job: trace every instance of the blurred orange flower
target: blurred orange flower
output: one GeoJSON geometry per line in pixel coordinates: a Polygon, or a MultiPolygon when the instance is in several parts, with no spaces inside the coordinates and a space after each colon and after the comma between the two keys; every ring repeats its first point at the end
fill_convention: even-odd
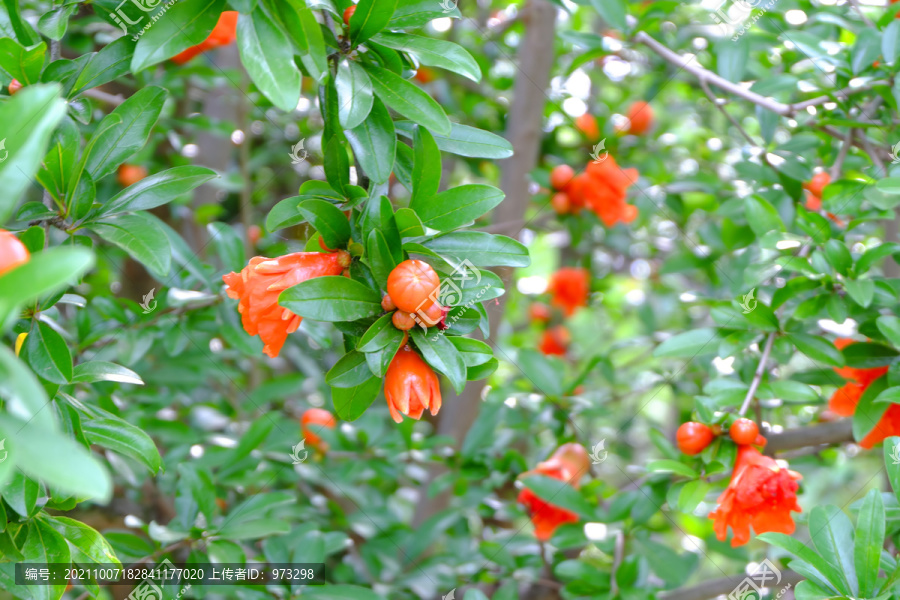
{"type": "Polygon", "coordinates": [[[336,419],[329,411],[319,408],[311,408],[304,412],[301,418],[301,428],[305,441],[314,447],[319,446],[323,451],[327,449],[327,444],[324,443],[318,433],[323,427],[333,429],[336,425],[336,419]],[[311,428],[315,425],[315,431],[311,428]]]}
{"type": "Polygon", "coordinates": [[[249,335],[259,335],[265,344],[263,352],[272,358],[277,357],[289,333],[294,333],[303,318],[278,305],[278,294],[287,288],[316,277],[340,274],[350,263],[350,255],[345,250],[333,253],[298,252],[271,259],[264,257],[254,257],[240,273],[233,272],[223,276],[228,297],[239,300],[238,310],[241,315],[243,327],[249,335]]]}
{"type": "MultiPolygon", "coordinates": [[[[580,444],[568,443],[559,447],[547,461],[539,463],[535,469],[525,472],[522,476],[538,474],[563,481],[577,489],[580,484],[581,477],[589,470],[590,462],[587,452],[580,444]]],[[[516,500],[527,508],[535,529],[535,536],[542,541],[550,539],[557,527],[565,523],[574,523],[579,520],[577,515],[565,509],[560,508],[541,499],[529,489],[523,489],[516,500]]]]}
{"type": "Polygon", "coordinates": [[[30,255],[24,244],[12,233],[8,231],[0,229],[0,275],[22,264],[28,262],[30,255]]]}
{"type": "Polygon", "coordinates": [[[563,310],[566,316],[571,316],[579,307],[587,306],[589,294],[590,274],[585,268],[563,267],[551,276],[547,289],[552,296],[551,303],[563,310]]]}
{"type": "Polygon", "coordinates": [[[542,353],[546,355],[565,355],[569,344],[571,340],[570,332],[564,326],[560,325],[544,331],[539,348],[542,353]]]}
{"type": "MultiPolygon", "coordinates": [[[[829,409],[840,416],[852,416],[855,412],[860,399],[870,385],[888,371],[888,366],[871,368],[858,368],[850,367],[834,368],[836,373],[849,381],[834,392],[829,401],[829,409]]],[[[900,435],[900,405],[891,404],[873,429],[859,442],[862,447],[868,449],[881,442],[887,437],[894,435],[900,435]]],[[[856,341],[848,338],[837,338],[834,345],[841,350],[856,341]]]]}
{"type": "Polygon", "coordinates": [[[385,374],[384,389],[386,399],[393,420],[398,423],[403,421],[402,415],[418,420],[427,408],[433,416],[437,414],[442,404],[441,392],[438,377],[429,365],[409,345],[404,345],[393,358],[385,374]]]}
{"type": "Polygon", "coordinates": [[[708,515],[713,520],[716,537],[721,541],[726,540],[728,526],[732,529],[732,548],[749,542],[751,525],[756,535],[765,532],[779,532],[791,535],[795,528],[791,512],[802,512],[795,495],[799,485],[795,482],[802,477],[798,473],[779,466],[773,458],[763,455],[752,446],[739,446],[731,480],[728,486],[718,499],[718,507],[708,515]]]}
{"type": "Polygon", "coordinates": [[[201,43],[191,47],[170,59],[177,64],[183,64],[189,61],[196,56],[208,50],[227,45],[233,42],[236,37],[236,29],[239,13],[235,11],[223,11],[216,25],[208,37],[201,43]]]}

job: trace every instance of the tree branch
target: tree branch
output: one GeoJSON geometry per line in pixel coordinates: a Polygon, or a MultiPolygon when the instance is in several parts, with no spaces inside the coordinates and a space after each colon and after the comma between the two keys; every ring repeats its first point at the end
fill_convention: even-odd
{"type": "Polygon", "coordinates": [[[769,356],[771,352],[774,341],[775,333],[770,333],[765,343],[758,366],[739,412],[740,416],[744,416],[761,382],[761,379],[765,371],[765,367],[769,356]]]}
{"type": "Polygon", "coordinates": [[[771,455],[777,452],[811,446],[828,445],[850,442],[854,440],[852,432],[852,419],[842,419],[837,421],[823,424],[788,430],[778,433],[771,433],[766,436],[768,441],[764,453],[771,455]]]}
{"type": "MultiPolygon", "coordinates": [[[[718,596],[728,594],[744,581],[747,575],[737,575],[703,582],[694,586],[686,587],[675,590],[661,592],[656,596],[660,600],[704,600],[718,596]]],[[[805,579],[795,571],[783,570],[781,580],[778,585],[782,587],[789,585],[794,586],[805,579]]]]}

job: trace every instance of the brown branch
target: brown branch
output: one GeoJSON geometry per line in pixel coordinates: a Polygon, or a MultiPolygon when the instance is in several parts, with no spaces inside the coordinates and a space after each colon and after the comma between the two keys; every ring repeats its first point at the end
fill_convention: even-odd
{"type": "Polygon", "coordinates": [[[89,89],[82,92],[82,95],[111,105],[118,106],[124,103],[125,99],[121,94],[113,95],[96,88],[94,89],[89,89]]]}
{"type": "Polygon", "coordinates": [[[766,454],[772,455],[776,452],[813,446],[839,444],[853,441],[852,426],[852,419],[842,419],[834,422],[788,430],[778,433],[771,433],[766,436],[768,441],[765,450],[766,454]]]}
{"type": "Polygon", "coordinates": [[[761,382],[762,377],[765,371],[766,363],[771,352],[774,341],[775,333],[770,333],[765,343],[757,368],[739,412],[740,416],[744,416],[761,382]]]}
{"type": "MultiPolygon", "coordinates": [[[[660,600],[704,600],[721,595],[725,595],[731,592],[746,579],[747,575],[736,575],[702,582],[699,584],[670,591],[660,592],[656,597],[660,600]]],[[[795,571],[784,570],[778,586],[783,587],[789,585],[794,586],[805,579],[795,571]]]]}

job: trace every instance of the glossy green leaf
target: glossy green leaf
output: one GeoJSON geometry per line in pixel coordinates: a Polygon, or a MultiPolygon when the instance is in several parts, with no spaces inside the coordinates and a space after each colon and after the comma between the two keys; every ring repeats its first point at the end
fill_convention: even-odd
{"type": "Polygon", "coordinates": [[[384,183],[388,181],[393,170],[397,143],[393,122],[386,108],[379,99],[374,99],[371,110],[366,119],[353,129],[348,129],[345,133],[356,157],[365,175],[377,183],[384,183]]]}
{"type": "Polygon", "coordinates": [[[367,65],[366,69],[370,76],[375,93],[390,108],[417,123],[429,129],[435,134],[448,135],[452,132],[451,124],[441,106],[426,93],[409,81],[390,71],[376,66],[367,65]]]}
{"type": "Polygon", "coordinates": [[[354,46],[363,43],[386,27],[394,13],[399,0],[360,0],[353,15],[349,21],[349,37],[354,46]]]}
{"type": "Polygon", "coordinates": [[[205,167],[189,166],[179,166],[149,176],[121,191],[98,209],[97,216],[112,215],[125,212],[148,210],[167,203],[187,193],[218,176],[215,172],[205,167]]]}
{"type": "MultiPolygon", "coordinates": [[[[512,145],[505,139],[493,133],[458,123],[452,123],[450,133],[446,135],[441,135],[433,131],[435,141],[440,150],[461,156],[477,158],[500,159],[507,158],[513,155],[512,145]]],[[[412,138],[414,134],[415,123],[408,121],[398,121],[394,123],[398,132],[407,137],[412,138]]]]}
{"type": "Polygon", "coordinates": [[[881,493],[876,489],[870,489],[863,501],[857,516],[857,525],[854,543],[853,555],[855,570],[859,583],[859,594],[863,597],[870,597],[875,592],[881,560],[881,554],[886,532],[885,513],[881,493]]]}
{"type": "Polygon", "coordinates": [[[414,55],[422,64],[445,69],[459,74],[478,83],[481,79],[481,69],[470,53],[461,46],[452,42],[410,34],[384,32],[375,36],[374,41],[393,49],[414,55]]]}
{"type": "Polygon", "coordinates": [[[355,280],[340,276],[326,276],[312,279],[289,288],[282,292],[279,297],[279,304],[297,315],[320,321],[350,321],[376,315],[382,313],[380,293],[355,280]]]}
{"type": "Polygon", "coordinates": [[[418,196],[413,200],[410,206],[422,220],[425,225],[433,229],[444,230],[455,229],[471,222],[488,212],[498,205],[504,199],[504,193],[495,187],[481,184],[468,184],[454,187],[429,198],[418,196]]]}
{"type": "Polygon", "coordinates": [[[58,384],[67,384],[73,377],[73,363],[71,353],[64,338],[52,328],[44,322],[36,321],[28,334],[22,351],[22,355],[37,376],[45,380],[58,384]]]}
{"type": "Polygon", "coordinates": [[[327,247],[333,249],[345,248],[351,236],[350,226],[347,218],[342,211],[333,204],[324,200],[314,199],[301,201],[297,206],[297,210],[318,232],[327,247]]]}
{"type": "Polygon", "coordinates": [[[160,278],[164,278],[169,272],[171,264],[172,249],[165,231],[161,229],[153,217],[145,213],[124,214],[91,223],[88,227],[106,241],[119,247],[129,254],[132,258],[146,266],[151,273],[160,278]]]}
{"type": "Polygon", "coordinates": [[[521,243],[508,237],[473,231],[448,233],[424,242],[423,245],[438,254],[452,257],[460,261],[467,260],[476,267],[498,266],[527,267],[530,263],[528,251],[521,243]]]}
{"type": "Polygon", "coordinates": [[[237,29],[237,41],[242,63],[256,86],[279,109],[288,112],[296,109],[300,96],[301,73],[293,61],[293,54],[290,44],[285,36],[261,9],[256,9],[250,15],[240,14],[237,29]]]}
{"type": "Polygon", "coordinates": [[[432,328],[425,332],[416,327],[410,331],[410,337],[415,343],[422,356],[429,365],[446,376],[457,393],[461,393],[465,386],[466,378],[466,365],[460,353],[445,335],[439,333],[436,328],[432,328]]]}
{"type": "Polygon", "coordinates": [[[192,46],[202,43],[214,28],[224,8],[225,0],[180,0],[167,10],[164,16],[154,23],[152,27],[146,30],[137,42],[131,62],[131,70],[136,73],[150,66],[170,58],[192,46]]]}

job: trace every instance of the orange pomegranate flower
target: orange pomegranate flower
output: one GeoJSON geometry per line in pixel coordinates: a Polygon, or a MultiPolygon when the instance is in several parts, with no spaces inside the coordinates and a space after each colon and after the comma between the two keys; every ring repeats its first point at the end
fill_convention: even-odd
{"type": "Polygon", "coordinates": [[[8,231],[0,229],[0,275],[1,275],[29,261],[30,255],[24,244],[12,233],[8,231]]]}
{"type": "Polygon", "coordinates": [[[619,222],[630,223],[636,218],[638,212],[635,206],[627,204],[627,189],[637,181],[639,174],[635,168],[621,169],[612,156],[608,156],[604,161],[599,162],[591,161],[585,170],[585,174],[590,180],[584,184],[581,192],[584,202],[604,223],[609,228],[619,222]]]}
{"type": "Polygon", "coordinates": [[[586,113],[576,118],[575,123],[575,127],[590,140],[595,140],[600,138],[600,131],[594,116],[588,113],[586,113]]]}
{"type": "Polygon", "coordinates": [[[311,446],[318,447],[324,451],[327,450],[327,444],[324,443],[318,433],[323,427],[333,429],[336,425],[336,419],[329,411],[319,408],[311,408],[304,412],[301,418],[301,428],[304,438],[311,446]]]}
{"type": "Polygon", "coordinates": [[[571,336],[568,330],[564,326],[560,325],[544,331],[541,342],[538,349],[545,355],[565,355],[569,344],[571,340],[571,336]]]}
{"type": "Polygon", "coordinates": [[[563,267],[553,274],[548,285],[547,291],[552,294],[551,304],[562,309],[566,316],[571,316],[579,307],[587,306],[589,293],[590,274],[585,268],[563,267]]]}
{"type": "Polygon", "coordinates": [[[222,12],[216,25],[208,37],[201,43],[191,47],[170,59],[177,64],[183,64],[189,61],[196,56],[208,50],[227,45],[233,42],[236,37],[236,28],[239,13],[235,11],[226,11],[222,12]]]}
{"type": "Polygon", "coordinates": [[[713,520],[716,536],[721,542],[727,538],[727,528],[731,528],[733,535],[731,543],[733,548],[749,542],[751,525],[756,535],[765,532],[776,532],[791,534],[795,528],[791,512],[801,512],[796,495],[800,474],[779,466],[773,458],[763,455],[752,446],[739,446],[731,480],[728,486],[718,499],[718,506],[708,517],[713,520]]]}
{"type": "Polygon", "coordinates": [[[250,336],[259,335],[265,344],[263,352],[273,358],[277,357],[289,333],[293,333],[299,326],[302,318],[277,304],[280,291],[315,277],[339,275],[350,263],[350,255],[345,250],[333,253],[298,252],[271,259],[259,256],[252,258],[247,266],[238,273],[233,272],[223,276],[228,297],[239,300],[238,310],[241,315],[243,327],[250,336]]]}
{"type": "MultiPolygon", "coordinates": [[[[590,461],[586,451],[580,444],[568,443],[559,447],[547,461],[539,463],[535,469],[521,475],[538,474],[563,481],[577,489],[581,478],[589,469],[590,461]]],[[[526,507],[535,528],[535,535],[541,542],[551,538],[557,527],[565,523],[574,523],[578,521],[578,516],[570,511],[558,507],[541,499],[527,488],[520,492],[517,501],[526,507]]]]}
{"type": "Polygon", "coordinates": [[[402,414],[416,420],[420,419],[427,408],[433,416],[437,414],[442,404],[441,392],[438,377],[429,365],[409,345],[404,345],[393,358],[385,374],[384,392],[391,415],[395,422],[399,423],[403,421],[402,414]]]}
{"type": "Polygon", "coordinates": [[[652,127],[654,119],[654,114],[652,109],[648,103],[643,101],[637,101],[631,105],[626,116],[629,121],[628,133],[635,135],[640,135],[646,132],[652,127]]]}
{"type": "MultiPolygon", "coordinates": [[[[858,368],[850,367],[834,368],[835,372],[845,379],[849,380],[845,385],[837,389],[829,400],[829,410],[844,417],[853,415],[862,396],[870,385],[888,371],[888,366],[871,368],[858,368]]],[[[876,425],[859,443],[861,447],[868,449],[881,442],[887,437],[900,434],[900,405],[891,404],[876,425]]],[[[836,347],[841,350],[856,341],[848,338],[839,338],[834,341],[836,347]]]]}

